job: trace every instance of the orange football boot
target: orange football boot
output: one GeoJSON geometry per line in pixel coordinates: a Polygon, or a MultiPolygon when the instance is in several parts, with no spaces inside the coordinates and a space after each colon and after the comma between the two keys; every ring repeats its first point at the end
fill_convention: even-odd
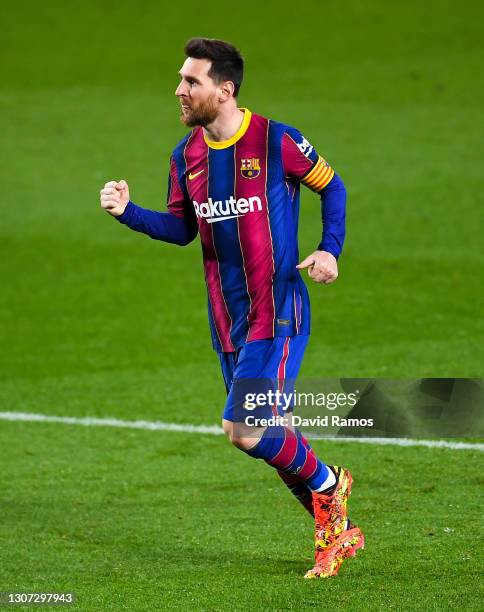
{"type": "Polygon", "coordinates": [[[344,560],[348,558],[356,555],[357,550],[364,548],[365,540],[364,535],[358,527],[350,524],[348,529],[344,531],[338,536],[327,546],[323,549],[316,549],[315,556],[315,566],[305,574],[305,578],[309,579],[316,578],[324,578],[334,576],[337,574],[344,560]]]}
{"type": "Polygon", "coordinates": [[[360,529],[350,523],[347,517],[347,505],[349,496],[351,492],[352,480],[351,473],[347,469],[336,466],[328,466],[334,473],[336,477],[336,482],[330,494],[313,492],[313,504],[315,520],[315,566],[305,574],[305,578],[324,577],[336,575],[342,563],[347,557],[355,555],[357,550],[364,547],[364,537],[360,529]]]}

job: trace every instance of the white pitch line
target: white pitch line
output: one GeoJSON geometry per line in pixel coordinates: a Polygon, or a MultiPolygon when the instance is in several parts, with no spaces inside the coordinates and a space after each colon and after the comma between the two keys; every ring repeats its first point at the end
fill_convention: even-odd
{"type": "MultiPolygon", "coordinates": [[[[17,412],[0,412],[0,420],[14,421],[58,423],[70,425],[93,426],[101,426],[136,429],[155,431],[168,431],[216,435],[223,435],[222,427],[216,426],[168,423],[159,421],[148,421],[142,420],[130,421],[113,418],[77,417],[66,417],[41,414],[17,412]]],[[[403,438],[357,437],[329,437],[314,435],[307,435],[311,439],[316,439],[333,442],[348,442],[379,445],[388,445],[404,447],[420,447],[462,450],[484,451],[484,444],[478,443],[455,442],[444,440],[423,440],[403,438]]]]}
{"type": "Polygon", "coordinates": [[[443,448],[457,450],[474,450],[484,452],[484,444],[478,443],[453,442],[445,440],[425,440],[405,438],[357,437],[327,437],[318,435],[312,436],[308,435],[309,438],[319,440],[330,440],[336,442],[354,442],[366,444],[383,445],[391,445],[403,447],[413,447],[417,446],[431,448],[443,448]]]}
{"type": "Polygon", "coordinates": [[[218,435],[223,434],[222,428],[215,426],[211,426],[169,423],[157,421],[146,421],[142,420],[132,421],[128,421],[114,418],[76,417],[65,417],[32,413],[10,412],[0,412],[0,420],[17,421],[42,422],[47,422],[87,426],[102,426],[159,431],[169,431],[218,435]]]}

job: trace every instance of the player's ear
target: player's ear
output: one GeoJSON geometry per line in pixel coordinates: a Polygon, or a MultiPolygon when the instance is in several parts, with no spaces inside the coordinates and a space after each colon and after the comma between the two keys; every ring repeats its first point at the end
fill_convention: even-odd
{"type": "Polygon", "coordinates": [[[233,96],[235,89],[234,83],[231,81],[224,81],[220,86],[220,102],[224,102],[228,100],[229,98],[233,96]]]}

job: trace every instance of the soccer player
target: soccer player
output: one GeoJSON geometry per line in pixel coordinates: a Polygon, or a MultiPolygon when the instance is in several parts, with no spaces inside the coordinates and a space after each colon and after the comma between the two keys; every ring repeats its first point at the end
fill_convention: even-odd
{"type": "MultiPolygon", "coordinates": [[[[322,463],[305,438],[288,420],[269,425],[244,426],[245,405],[240,400],[236,384],[242,381],[255,392],[265,387],[266,381],[274,381],[278,388],[297,377],[310,332],[310,313],[308,293],[299,271],[307,269],[310,278],[317,283],[330,284],[338,277],[337,261],[344,243],[346,191],[341,180],[308,140],[295,128],[238,107],[237,100],[243,77],[243,59],[234,45],[215,39],[193,38],[185,46],[186,59],[179,73],[181,79],[175,93],[180,102],[181,122],[192,129],[174,149],[170,161],[167,212],[148,210],[131,202],[126,180],[107,182],[101,192],[101,206],[121,223],[154,239],[185,246],[200,235],[208,297],[208,314],[213,346],[218,354],[228,396],[223,415],[223,429],[235,446],[254,458],[260,458],[277,470],[283,481],[315,519],[315,565],[306,574],[307,578],[335,576],[344,560],[364,545],[364,537],[360,529],[349,522],[347,504],[353,479],[347,469],[322,463]],[[299,262],[297,237],[300,183],[320,195],[323,226],[322,238],[316,250],[299,262]]],[[[282,416],[280,405],[265,405],[256,414],[282,416]]]]}

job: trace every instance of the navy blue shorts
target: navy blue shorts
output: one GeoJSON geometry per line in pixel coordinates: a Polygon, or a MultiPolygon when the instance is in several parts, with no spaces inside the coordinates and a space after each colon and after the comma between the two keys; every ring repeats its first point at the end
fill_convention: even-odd
{"type": "Polygon", "coordinates": [[[259,418],[268,418],[277,414],[283,416],[288,407],[287,402],[290,393],[294,391],[294,386],[310,336],[297,335],[292,337],[279,337],[268,339],[251,341],[243,345],[238,351],[230,353],[218,353],[228,396],[223,415],[224,419],[235,422],[242,422],[248,414],[255,415],[259,418]],[[280,403],[272,401],[276,390],[287,395],[280,403]],[[264,404],[258,401],[255,408],[254,403],[261,398],[261,394],[265,394],[271,401],[264,404]]]}

